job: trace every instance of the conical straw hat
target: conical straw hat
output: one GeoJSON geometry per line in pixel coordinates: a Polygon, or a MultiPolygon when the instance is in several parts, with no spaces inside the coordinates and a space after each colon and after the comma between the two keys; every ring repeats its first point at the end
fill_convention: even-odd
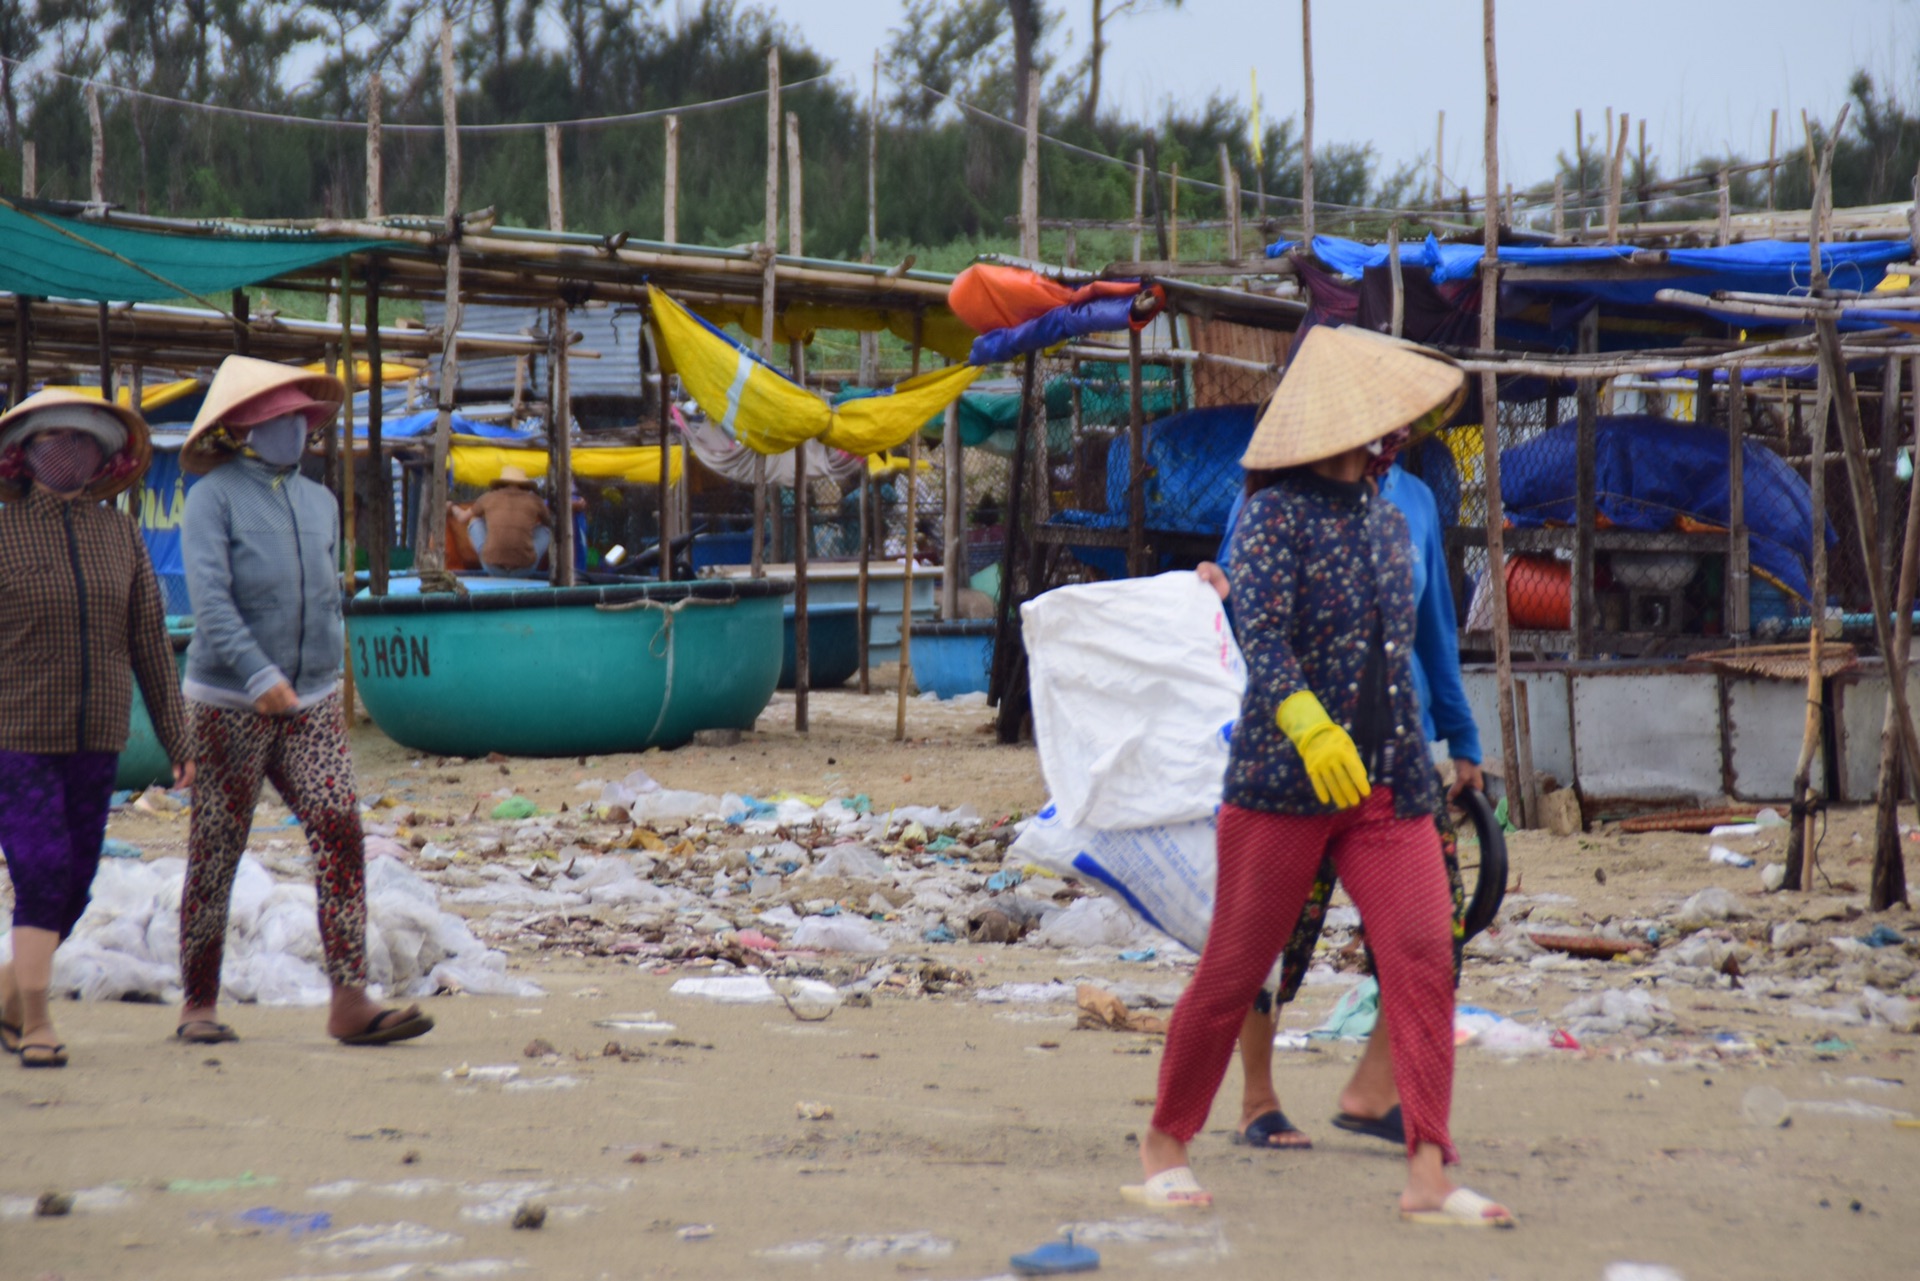
{"type": "MultiPolygon", "coordinates": [[[[32,419],[43,410],[64,409],[63,420],[76,408],[110,418],[125,430],[125,443],[108,457],[100,475],[83,491],[91,499],[111,498],[134,485],[147,468],[151,456],[150,431],[143,417],[134,409],[81,393],[58,389],[46,389],[31,396],[0,417],[0,441],[10,445],[7,436],[22,437],[22,429],[33,430],[32,419]]],[[[31,484],[25,475],[0,476],[0,501],[15,501],[24,496],[31,484]]]]}
{"type": "Polygon", "coordinates": [[[535,488],[535,484],[524,470],[515,465],[505,465],[501,469],[499,476],[494,480],[492,487],[512,486],[529,489],[535,488]]]}
{"type": "MultiPolygon", "coordinates": [[[[255,358],[235,355],[227,357],[218,369],[182,449],[182,467],[189,472],[204,473],[224,461],[225,455],[208,445],[207,434],[253,400],[265,394],[287,388],[296,388],[317,401],[332,403],[336,408],[345,398],[345,386],[339,379],[255,358]]],[[[310,429],[317,429],[330,420],[332,415],[310,423],[310,429]]]]}
{"type": "Polygon", "coordinates": [[[1360,328],[1318,326],[1307,333],[1256,428],[1240,464],[1247,470],[1283,469],[1319,461],[1371,443],[1438,410],[1456,406],[1466,390],[1462,371],[1434,352],[1360,328]]]}

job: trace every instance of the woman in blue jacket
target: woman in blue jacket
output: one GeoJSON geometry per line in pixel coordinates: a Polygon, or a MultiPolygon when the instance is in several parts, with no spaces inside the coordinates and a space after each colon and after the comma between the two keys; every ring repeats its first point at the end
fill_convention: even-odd
{"type": "Polygon", "coordinates": [[[262,781],[269,779],[304,827],[316,860],[319,927],[332,994],[327,1032],[347,1045],[380,1044],[420,1036],[434,1025],[418,1008],[384,1010],[367,993],[364,849],[340,690],[344,637],[339,584],[338,511],[332,494],[297,471],[310,437],[336,416],[345,393],[339,380],[235,355],[222,363],[182,451],[182,466],[204,476],[188,494],[182,532],[183,557],[196,625],[184,680],[198,760],[181,928],[181,968],[185,999],[176,1037],[196,1044],[235,1040],[235,1032],[216,1018],[223,950],[235,871],[246,846],[262,781]]]}

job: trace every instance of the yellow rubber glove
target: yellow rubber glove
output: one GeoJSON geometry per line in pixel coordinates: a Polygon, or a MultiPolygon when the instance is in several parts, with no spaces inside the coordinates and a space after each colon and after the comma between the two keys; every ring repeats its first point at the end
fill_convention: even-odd
{"type": "Polygon", "coordinates": [[[1333,722],[1314,693],[1303,690],[1287,698],[1277,710],[1277,724],[1298,749],[1318,799],[1340,810],[1352,809],[1371,793],[1370,782],[1355,745],[1345,729],[1333,722]]]}

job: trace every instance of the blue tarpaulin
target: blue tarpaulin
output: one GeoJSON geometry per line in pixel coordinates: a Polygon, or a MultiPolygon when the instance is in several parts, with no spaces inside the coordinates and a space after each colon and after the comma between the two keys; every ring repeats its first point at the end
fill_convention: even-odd
{"type": "MultiPolygon", "coordinates": [[[[520,429],[504,424],[472,420],[456,413],[452,416],[452,435],[520,442],[531,440],[538,435],[537,431],[520,429]]],[[[429,409],[382,422],[383,441],[406,439],[430,435],[435,425],[437,410],[429,409]]],[[[362,419],[355,422],[355,439],[365,439],[368,435],[367,423],[362,419]]]]}
{"type": "MultiPolygon", "coordinates": [[[[1597,513],[1618,528],[1651,532],[1672,529],[1680,517],[1724,529],[1730,520],[1727,439],[1724,430],[1648,416],[1618,416],[1598,419],[1595,466],[1597,513]]],[[[1759,443],[1744,443],[1745,517],[1749,528],[1751,565],[1803,600],[1809,596],[1812,514],[1809,486],[1784,460],[1759,443]]],[[[1502,490],[1510,523],[1523,528],[1575,523],[1576,424],[1564,423],[1501,455],[1502,490]]],[[[1829,521],[1827,532],[1829,547],[1839,540],[1829,521]]]]}
{"type": "Polygon", "coordinates": [[[1031,352],[1043,350],[1074,338],[1096,333],[1118,332],[1128,329],[1133,298],[1122,296],[1095,299],[1087,302],[1057,307],[1029,321],[982,335],[973,342],[969,363],[978,366],[1002,363],[1031,352]]]}

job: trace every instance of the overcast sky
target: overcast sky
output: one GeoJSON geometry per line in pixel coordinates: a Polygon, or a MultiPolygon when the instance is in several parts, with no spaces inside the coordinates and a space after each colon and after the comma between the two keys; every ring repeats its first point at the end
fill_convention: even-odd
{"type": "MultiPolygon", "coordinates": [[[[1852,71],[1863,66],[1910,101],[1920,97],[1920,5],[1906,0],[1615,0],[1579,7],[1562,0],[1499,0],[1502,180],[1518,187],[1551,177],[1558,151],[1572,151],[1575,109],[1583,109],[1586,132],[1600,135],[1608,106],[1647,120],[1648,147],[1670,174],[1703,155],[1733,152],[1765,158],[1771,110],[1779,108],[1781,149],[1801,145],[1800,111],[1829,121],[1841,107],[1852,71]]],[[[1386,169],[1433,154],[1439,113],[1445,111],[1445,167],[1449,181],[1480,191],[1484,108],[1480,0],[1321,0],[1315,7],[1316,142],[1372,142],[1386,169]]],[[[1132,117],[1154,115],[1166,100],[1200,101],[1215,90],[1246,102],[1251,71],[1257,71],[1264,113],[1275,119],[1299,112],[1302,82],[1299,0],[1187,0],[1183,9],[1148,13],[1111,26],[1103,100],[1132,117]]],[[[768,6],[865,91],[874,52],[901,21],[902,0],[770,0],[768,6]]],[[[1069,64],[1084,54],[1090,1],[1065,0],[1069,64]]]]}

